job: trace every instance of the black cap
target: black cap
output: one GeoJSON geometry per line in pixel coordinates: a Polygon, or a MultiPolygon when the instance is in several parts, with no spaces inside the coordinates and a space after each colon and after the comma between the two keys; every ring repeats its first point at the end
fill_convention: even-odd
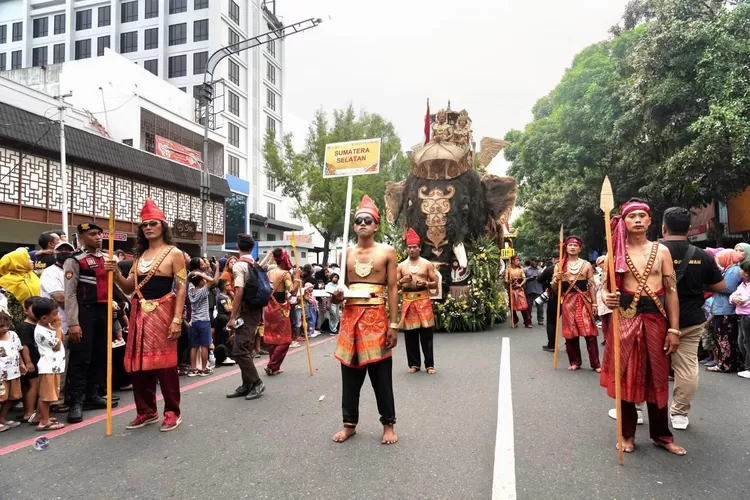
{"type": "Polygon", "coordinates": [[[81,234],[90,230],[94,230],[95,229],[100,231],[104,231],[101,227],[96,224],[92,222],[87,222],[85,223],[79,224],[77,227],[77,231],[80,235],[81,234]]]}

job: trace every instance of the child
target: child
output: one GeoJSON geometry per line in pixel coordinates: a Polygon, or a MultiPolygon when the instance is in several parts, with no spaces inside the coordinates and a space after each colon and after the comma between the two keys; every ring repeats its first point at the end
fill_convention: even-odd
{"type": "Polygon", "coordinates": [[[304,298],[306,317],[308,336],[310,338],[316,338],[320,333],[315,330],[317,321],[318,307],[317,299],[313,295],[314,285],[311,283],[306,283],[304,287],[304,298]]]}
{"type": "Polygon", "coordinates": [[[750,379],[750,261],[746,261],[741,264],[740,269],[740,274],[742,281],[735,292],[730,295],[730,301],[736,305],[736,313],[739,318],[739,335],[738,342],[740,351],[744,359],[745,366],[745,370],[738,372],[738,376],[746,379],[750,379]]]}
{"type": "Polygon", "coordinates": [[[21,361],[22,344],[16,333],[10,329],[12,324],[12,317],[6,310],[0,310],[0,403],[0,433],[19,426],[20,422],[6,419],[8,411],[22,396],[21,387],[21,376],[26,374],[26,367],[21,361]]]}
{"type": "Polygon", "coordinates": [[[23,399],[23,420],[31,424],[37,424],[36,413],[36,407],[38,396],[38,387],[39,381],[38,377],[37,366],[39,359],[39,354],[34,337],[34,332],[37,322],[31,309],[34,301],[37,297],[30,297],[24,300],[23,306],[26,313],[26,319],[18,328],[18,335],[23,347],[21,354],[22,362],[25,366],[27,371],[26,375],[22,377],[23,399]]]}
{"type": "Polygon", "coordinates": [[[199,271],[192,271],[190,275],[188,295],[191,307],[190,329],[189,333],[191,372],[187,376],[192,377],[197,375],[204,376],[211,374],[212,370],[208,367],[209,347],[213,343],[211,331],[208,296],[210,292],[208,284],[213,284],[213,278],[199,271]],[[202,370],[197,370],[197,359],[199,352],[202,370]]]}
{"type": "Polygon", "coordinates": [[[61,328],[62,320],[58,311],[58,305],[54,300],[47,298],[37,298],[32,304],[32,313],[37,319],[34,336],[40,356],[38,364],[39,380],[39,399],[37,410],[39,422],[35,430],[40,431],[63,429],[64,425],[55,419],[50,417],[50,403],[58,401],[61,373],[65,372],[65,353],[62,340],[63,336],[61,328]]]}
{"type": "MultiPolygon", "coordinates": [[[[340,305],[331,303],[329,313],[329,325],[330,335],[336,335],[337,333],[340,320],[340,305]]],[[[326,292],[332,296],[335,292],[338,285],[339,275],[333,272],[330,277],[330,281],[325,287],[326,292]]]]}
{"type": "Polygon", "coordinates": [[[220,279],[218,283],[217,306],[217,314],[214,320],[214,350],[217,366],[224,364],[234,364],[234,361],[227,357],[231,350],[228,339],[228,333],[226,329],[232,309],[232,300],[228,295],[228,282],[224,279],[220,279]]]}

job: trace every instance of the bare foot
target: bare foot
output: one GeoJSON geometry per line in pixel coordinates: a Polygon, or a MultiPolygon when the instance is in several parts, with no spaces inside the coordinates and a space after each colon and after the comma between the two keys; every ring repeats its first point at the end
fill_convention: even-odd
{"type": "Polygon", "coordinates": [[[686,450],[680,446],[674,443],[661,443],[655,441],[654,444],[655,446],[663,448],[671,453],[679,456],[683,456],[687,454],[686,450]]]}
{"type": "Polygon", "coordinates": [[[394,444],[398,442],[398,437],[394,431],[393,425],[385,425],[382,439],[381,443],[387,445],[394,444]]]}
{"type": "Polygon", "coordinates": [[[570,365],[568,368],[568,370],[573,371],[579,370],[580,368],[580,366],[576,365],[570,365]]]}
{"type": "Polygon", "coordinates": [[[435,368],[431,367],[426,369],[427,374],[435,374],[436,372],[435,368]]]}
{"type": "Polygon", "coordinates": [[[345,427],[335,434],[332,438],[333,441],[337,443],[342,443],[344,442],[356,434],[355,428],[345,427]]]}
{"type": "MultiPolygon", "coordinates": [[[[623,452],[626,453],[631,453],[633,452],[635,447],[634,442],[634,438],[623,438],[623,452]]],[[[619,448],[616,444],[616,448],[619,449],[619,448]]]]}
{"type": "Polygon", "coordinates": [[[421,370],[420,369],[419,367],[410,367],[408,371],[408,373],[412,374],[417,372],[421,370]]]}
{"type": "Polygon", "coordinates": [[[598,373],[601,373],[601,368],[599,367],[597,368],[595,368],[594,371],[598,373]]]}

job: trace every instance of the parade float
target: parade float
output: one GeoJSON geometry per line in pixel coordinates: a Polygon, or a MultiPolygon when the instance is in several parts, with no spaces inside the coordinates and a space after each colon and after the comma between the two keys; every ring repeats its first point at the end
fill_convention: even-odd
{"type": "Polygon", "coordinates": [[[508,298],[500,279],[504,266],[500,255],[505,247],[505,229],[515,202],[518,187],[515,178],[487,175],[487,166],[509,142],[485,137],[481,139],[479,153],[473,140],[470,117],[465,109],[459,112],[451,111],[449,102],[448,108],[426,116],[425,143],[414,147],[410,153],[411,173],[404,181],[387,183],[385,196],[387,221],[404,231],[413,228],[422,239],[422,256],[433,263],[442,281],[434,299],[436,326],[440,331],[476,331],[488,328],[507,317],[508,298]]]}

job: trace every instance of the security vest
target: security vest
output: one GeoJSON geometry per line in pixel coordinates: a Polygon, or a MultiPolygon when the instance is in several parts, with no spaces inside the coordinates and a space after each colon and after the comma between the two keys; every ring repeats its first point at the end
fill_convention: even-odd
{"type": "Polygon", "coordinates": [[[73,256],[79,265],[79,280],[77,292],[77,296],[79,305],[90,305],[100,303],[107,303],[108,297],[108,274],[105,268],[105,259],[103,254],[97,257],[84,250],[77,253],[73,256]]]}

